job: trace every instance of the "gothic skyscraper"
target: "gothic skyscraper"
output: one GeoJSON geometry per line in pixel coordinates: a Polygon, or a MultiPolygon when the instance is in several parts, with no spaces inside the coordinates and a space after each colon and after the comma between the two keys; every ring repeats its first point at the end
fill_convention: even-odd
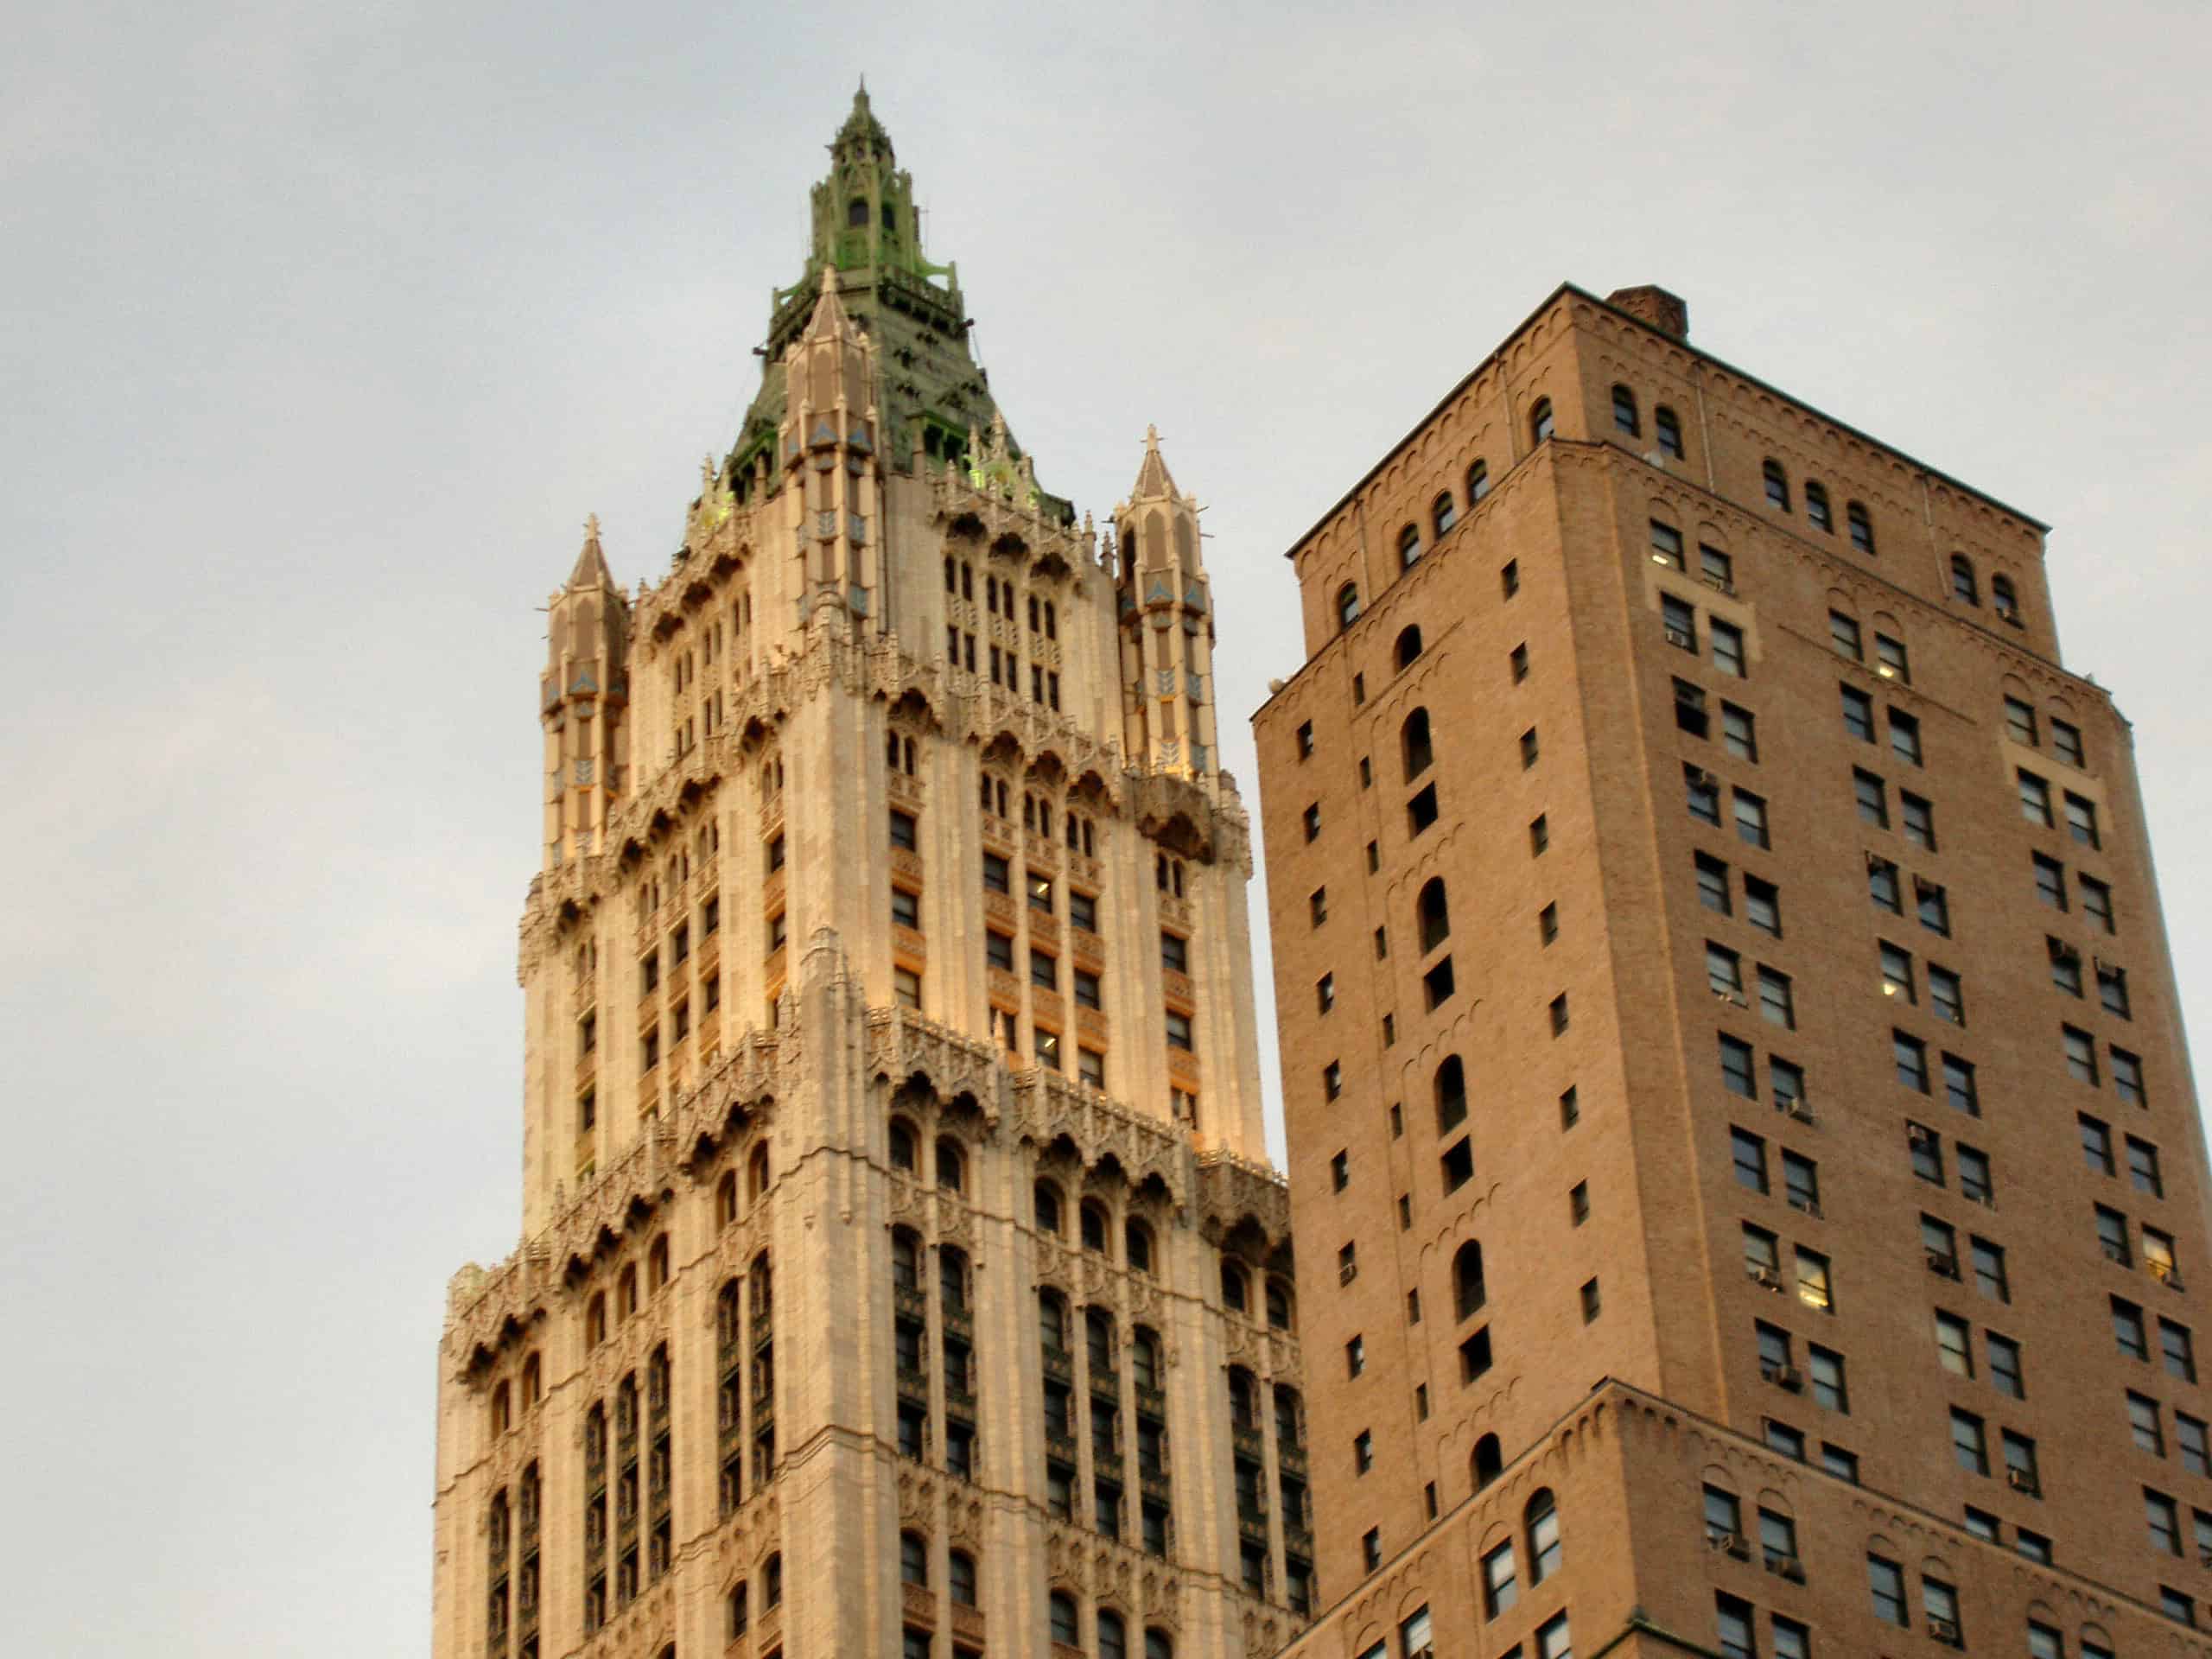
{"type": "Polygon", "coordinates": [[[1215,747],[1211,605],[1192,501],[1148,442],[1130,496],[1103,534],[1041,487],[971,354],[956,271],[925,257],[912,185],[862,93],[834,142],[800,280],[774,296],[762,385],[730,449],[707,463],[671,565],[630,594],[614,582],[596,522],[551,608],[541,705],[545,830],[520,930],[524,1022],[522,1239],[507,1261],[455,1275],[440,1355],[435,1650],[436,1656],[969,1656],[1048,1651],[1244,1659],[1276,1652],[1302,1622],[1312,1561],[1286,1198],[1263,1154],[1246,908],[1249,822],[1215,747]]]}

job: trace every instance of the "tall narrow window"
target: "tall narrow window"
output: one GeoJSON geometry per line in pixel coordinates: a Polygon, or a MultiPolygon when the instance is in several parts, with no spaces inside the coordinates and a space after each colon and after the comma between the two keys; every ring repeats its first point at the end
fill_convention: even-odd
{"type": "Polygon", "coordinates": [[[1782,512],[1790,512],[1790,498],[1786,473],[1779,461],[1770,458],[1764,462],[1762,470],[1765,498],[1768,504],[1782,512]]]}
{"type": "Polygon", "coordinates": [[[1679,460],[1686,455],[1680,421],[1675,411],[1668,406],[1661,405],[1655,408],[1654,419],[1655,432],[1661,453],[1679,460]]]}
{"type": "Polygon", "coordinates": [[[1554,426],[1553,406],[1551,401],[1548,397],[1538,399],[1531,410],[1529,418],[1531,439],[1533,443],[1541,444],[1554,436],[1554,426]]]}

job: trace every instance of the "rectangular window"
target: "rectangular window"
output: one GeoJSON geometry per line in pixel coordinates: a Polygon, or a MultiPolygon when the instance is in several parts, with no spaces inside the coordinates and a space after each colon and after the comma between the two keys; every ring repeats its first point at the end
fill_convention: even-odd
{"type": "Polygon", "coordinates": [[[2053,751],[2061,760],[2079,770],[2085,766],[2085,755],[2082,734],[2078,728],[2053,715],[2050,722],[2053,751]]]}
{"type": "Polygon", "coordinates": [[[1845,1361],[1842,1356],[1815,1344],[1808,1344],[1808,1366],[1815,1401],[1825,1408],[1847,1414],[1849,1408],[1845,1361]]]}
{"type": "MultiPolygon", "coordinates": [[[[1936,1336],[1940,1363],[1944,1370],[1962,1377],[1972,1378],[1974,1375],[1972,1345],[1972,1328],[1967,1320],[1938,1309],[1934,1315],[1936,1336]]],[[[1955,1413],[1955,1442],[1956,1439],[1955,1422],[1960,1414],[1955,1413]]],[[[1984,1467],[1975,1472],[1987,1472],[1984,1467]]]]}
{"type": "Polygon", "coordinates": [[[1939,885],[1916,877],[1914,884],[1918,919],[1924,928],[1941,936],[1948,937],[1951,931],[1946,890],[1939,885]]]}
{"type": "Polygon", "coordinates": [[[2009,1305],[2010,1293],[2004,1249],[1977,1236],[1970,1236],[1969,1244],[1977,1288],[1984,1296],[2009,1305]]]}
{"type": "Polygon", "coordinates": [[[1004,893],[1011,893],[1011,874],[1008,861],[1001,855],[986,851],[982,855],[983,886],[986,891],[1004,893]]]}
{"type": "Polygon", "coordinates": [[[2212,1474],[2212,1444],[2208,1444],[2208,1428],[2206,1423],[2177,1410],[2175,1416],[2177,1443],[2181,1464],[2191,1473],[2202,1477],[2212,1474]]]}
{"type": "Polygon", "coordinates": [[[1779,1239],[1771,1232],[1745,1222],[1742,1224],[1743,1252],[1747,1275],[1766,1284],[1779,1281],[1779,1239]]]}
{"type": "Polygon", "coordinates": [[[1748,674],[1744,635],[1735,626],[1713,619],[1708,619],[1708,627],[1712,643],[1712,659],[1716,669],[1736,677],[1744,677],[1748,674]]]}
{"type": "Polygon", "coordinates": [[[1166,1039],[1168,1047],[1185,1052],[1192,1052],[1193,1043],[1192,1023],[1189,1016],[1173,1010],[1166,1010],[1164,1020],[1166,1039]]]}
{"type": "Polygon", "coordinates": [[[1806,1306],[1824,1313],[1834,1313],[1833,1291],[1830,1262],[1825,1255],[1808,1249],[1801,1245],[1796,1248],[1796,1288],[1799,1300],[1806,1306]]]}
{"type": "Polygon", "coordinates": [[[1746,874],[1744,884],[1745,918],[1752,926],[1777,938],[1782,936],[1782,925],[1779,919],[1778,890],[1773,884],[1746,874]]]}
{"type": "Polygon", "coordinates": [[[1950,1413],[1951,1435],[1955,1461],[1960,1468],[1971,1474],[1986,1478],[1990,1471],[1986,1427],[1981,1418],[1954,1408],[1950,1413]]]}
{"type": "Polygon", "coordinates": [[[1950,969],[1931,963],[1927,971],[1929,1006],[1936,1017],[1955,1026],[1965,1025],[1962,986],[1959,976],[1950,969]]]}
{"type": "Polygon", "coordinates": [[[1765,803],[1764,798],[1738,788],[1732,791],[1733,815],[1738,837],[1746,843],[1764,849],[1771,847],[1765,803]]]}
{"type": "Polygon", "coordinates": [[[2101,961],[2094,966],[2101,1007],[2108,1013],[2123,1019],[2132,1018],[2130,1001],[2127,989],[2126,969],[2101,961]]]}
{"type": "Polygon", "coordinates": [[[1936,850],[1936,840],[1934,827],[1934,809],[1930,803],[1908,791],[1900,791],[1901,831],[1908,843],[1929,851],[1936,850]]]}
{"type": "Polygon", "coordinates": [[[1786,1199],[1794,1209],[1818,1217],[1820,1212],[1817,1162],[1785,1149],[1781,1155],[1786,1199]]]}
{"type": "Polygon", "coordinates": [[[1926,1046],[1918,1039],[1904,1032],[1892,1030],[1893,1058],[1897,1081],[1906,1087],[1924,1094],[1930,1090],[1926,1046]]]}
{"type": "Polygon", "coordinates": [[[891,846],[912,851],[918,845],[918,825],[912,815],[893,809],[889,816],[891,846]]]}
{"type": "Polygon", "coordinates": [[[1871,1595],[1875,1616],[1881,1621],[1900,1628],[1909,1628],[1904,1571],[1898,1564],[1871,1554],[1866,1558],[1871,1595]]]}
{"type": "Polygon", "coordinates": [[[1776,1613],[1771,1620],[1775,1659],[1810,1659],[1812,1650],[1808,1626],[1776,1613]]]}
{"type": "Polygon", "coordinates": [[[2047,780],[2022,768],[2015,772],[2019,802],[2023,816],[2031,822],[2047,828],[2054,823],[2050,791],[2047,780]]]}
{"type": "Polygon", "coordinates": [[[1953,1109],[1971,1116],[1980,1116],[1978,1086],[1975,1069],[1972,1065],[1953,1055],[1945,1052],[1941,1058],[1947,1103],[1953,1109]]]}
{"type": "Polygon", "coordinates": [[[989,966],[1011,974],[1014,965],[1014,941],[1011,937],[989,930],[986,931],[987,962],[989,966]]]}
{"type": "Polygon", "coordinates": [[[1885,783],[1880,777],[1862,769],[1853,769],[1853,791],[1859,817],[1862,822],[1886,830],[1890,825],[1885,783]]]}
{"type": "Polygon", "coordinates": [[[1668,595],[1662,598],[1662,615],[1664,635],[1668,642],[1684,651],[1694,653],[1699,650],[1694,608],[1681,600],[1668,595]]]}
{"type": "Polygon", "coordinates": [[[1750,1046],[1724,1033],[1718,1038],[1723,1086],[1730,1092],[1748,1099],[1758,1099],[1753,1052],[1750,1046]]]}
{"type": "Polygon", "coordinates": [[[1680,530],[1653,519],[1649,524],[1653,563],[1680,570],[1685,569],[1684,555],[1685,544],[1680,530]]]}
{"type": "Polygon", "coordinates": [[[2116,931],[2110,888],[2107,884],[2085,875],[2077,877],[2083,910],[2105,933],[2111,934],[2116,931]]]}
{"type": "Polygon", "coordinates": [[[918,896],[902,888],[893,887],[891,891],[891,918],[895,925],[918,931],[920,926],[918,896]]]}
{"type": "Polygon", "coordinates": [[[1924,765],[1919,724],[1916,718],[1891,709],[1887,715],[1891,751],[1898,759],[1916,766],[1924,765]]]}
{"type": "Polygon", "coordinates": [[[2092,802],[2069,791],[2063,797],[2064,810],[2069,832],[2074,841],[2094,849],[2101,845],[2095,806],[2092,802]]]}
{"type": "Polygon", "coordinates": [[[1941,1137],[1923,1125],[1908,1122],[1907,1130],[1910,1166],[1916,1177],[1940,1187],[1946,1184],[1941,1137]]]}
{"type": "Polygon", "coordinates": [[[2118,1297],[2111,1297],[2109,1300],[2113,1328],[2117,1347],[2123,1355],[2139,1360],[2147,1360],[2149,1357],[2147,1330],[2144,1314],[2139,1307],[2118,1297]]]}
{"type": "Polygon", "coordinates": [[[2116,1168],[2109,1127],[2101,1121],[2085,1115],[2076,1115],[2085,1162],[2092,1170],[2107,1176],[2115,1175],[2116,1168]]]}
{"type": "Polygon", "coordinates": [[[1732,562],[1731,556],[1711,546],[1700,543],[1699,549],[1701,576],[1709,583],[1728,592],[1733,592],[1732,562]]]}
{"type": "Polygon", "coordinates": [[[1703,907],[1723,915],[1733,914],[1728,865],[1701,853],[1694,855],[1694,866],[1699,900],[1703,907]]]}
{"type": "Polygon", "coordinates": [[[1739,1184],[1754,1192],[1764,1194],[1770,1191],[1765,1143],[1762,1138],[1740,1129],[1732,1129],[1732,1160],[1736,1178],[1739,1184]]]}
{"type": "Polygon", "coordinates": [[[2101,1250],[2107,1260],[2124,1267],[2133,1266],[2128,1222],[2124,1214],[2101,1205],[2093,1206],[2095,1230],[2101,1250]]]}
{"type": "Polygon", "coordinates": [[[2153,1549],[2177,1557],[2183,1552],[2178,1509],[2171,1497],[2146,1487],[2142,1490],[2149,1541],[2153,1549]]]}
{"type": "Polygon", "coordinates": [[[2003,711],[2006,734],[2014,741],[2029,747],[2035,747],[2038,744],[2037,713],[2031,703],[2007,694],[2003,700],[2003,711]]]}
{"type": "Polygon", "coordinates": [[[1739,1006],[1746,1005],[1739,959],[1737,953],[1708,940],[1706,948],[1706,958],[1709,988],[1716,997],[1739,1006]]]}
{"type": "Polygon", "coordinates": [[[2041,854],[2031,854],[2031,862],[2038,899],[2048,906],[2063,912],[2069,909],[2063,865],[2041,854]]]}
{"type": "Polygon", "coordinates": [[[2191,1383],[2196,1382],[2196,1369],[2194,1362],[2192,1337],[2188,1328],[2162,1318],[2158,1321],[2161,1349],[2165,1371],[2177,1380],[2191,1383]]]}
{"type": "Polygon", "coordinates": [[[1878,958],[1885,995],[1899,998],[1909,1005],[1917,1002],[1912,957],[1910,953],[1884,941],[1878,947],[1878,958]]]}
{"type": "Polygon", "coordinates": [[[2063,940],[2047,936],[2046,944],[2051,981],[2055,987],[2079,999],[2084,992],[2080,953],[2063,940]]]}
{"type": "Polygon", "coordinates": [[[2130,1052],[2113,1046],[2108,1050],[2115,1091],[2120,1098],[2139,1106],[2147,1104],[2139,1058],[2130,1052]]]}
{"type": "Polygon", "coordinates": [[[2166,1454],[2159,1403],[2156,1400],[2128,1389],[2125,1396],[2132,1440],[2138,1449],[2161,1459],[2166,1454]]]}
{"type": "Polygon", "coordinates": [[[1097,933],[1096,898],[1093,895],[1071,889],[1068,893],[1069,918],[1071,927],[1093,933],[1097,933]]]}
{"type": "Polygon", "coordinates": [[[1719,1651],[1730,1659],[1758,1659],[1755,1634],[1755,1613],[1750,1604],[1725,1593],[1716,1593],[1716,1617],[1719,1651]]]}
{"type": "Polygon", "coordinates": [[[1098,975],[1091,971],[1078,968],[1074,970],[1073,987],[1075,1000],[1079,1006],[1099,1010],[1103,1006],[1102,985],[1098,975]]]}
{"type": "Polygon", "coordinates": [[[2041,1497],[2036,1446],[2032,1440],[2007,1429],[2002,1434],[2003,1454],[2007,1471],[2008,1484],[2015,1489],[2032,1497],[2041,1497]]]}
{"type": "Polygon", "coordinates": [[[1731,755],[1755,765],[1758,760],[1755,717],[1752,713],[1736,705],[1724,702],[1721,706],[1722,745],[1731,755]]]}
{"type": "Polygon", "coordinates": [[[1876,907],[1893,914],[1902,914],[1901,890],[1898,867],[1893,863],[1869,854],[1866,860],[1870,899],[1876,907]]]}
{"type": "Polygon", "coordinates": [[[1875,742],[1875,729],[1872,699],[1866,693],[1847,684],[1840,687],[1843,722],[1847,734],[1867,744],[1875,742]]]}
{"type": "Polygon", "coordinates": [[[1830,1443],[1823,1442],[1821,1450],[1821,1464],[1825,1471],[1837,1478],[1854,1485],[1859,1483],[1859,1460],[1856,1454],[1830,1443]]]}
{"type": "Polygon", "coordinates": [[[2069,1026],[2062,1027],[2063,1046],[2069,1073],[2075,1079],[2093,1086],[2098,1085],[2101,1080],[2094,1043],[2089,1033],[2069,1026]]]}
{"type": "Polygon", "coordinates": [[[1032,984],[1055,992],[1058,988],[1058,959],[1048,952],[1032,948],[1030,954],[1030,975],[1032,984]]]}
{"type": "Polygon", "coordinates": [[[1789,976],[1762,965],[1758,974],[1762,1015],[1769,1021],[1788,1029],[1795,1029],[1794,1007],[1791,982],[1789,976]]]}
{"type": "Polygon", "coordinates": [[[1906,646],[1904,642],[1878,632],[1875,637],[1876,654],[1879,671],[1885,678],[1892,678],[1909,684],[1911,677],[1906,646]]]}
{"type": "MultiPolygon", "coordinates": [[[[2136,1191],[2155,1198],[2163,1198],[2163,1183],[2157,1147],[2130,1135],[2126,1140],[2126,1150],[2132,1185],[2136,1191]]],[[[2107,1173],[2113,1173],[2109,1167],[2109,1150],[2107,1146],[2107,1173]]]]}
{"type": "Polygon", "coordinates": [[[1832,645],[1838,653],[1854,661],[1863,661],[1862,634],[1857,620],[1844,613],[1832,610],[1828,613],[1832,645]]]}
{"type": "Polygon", "coordinates": [[[1993,1182],[1988,1157],[1980,1151],[1961,1143],[1955,1147],[1961,1194],[1969,1199],[1993,1206],[1993,1182]]]}
{"type": "Polygon", "coordinates": [[[1719,781],[1701,767],[1685,765],[1684,769],[1687,807],[1691,816],[1702,822],[1717,826],[1720,823],[1719,781]]]}
{"type": "Polygon", "coordinates": [[[2013,1399],[2025,1399],[2021,1350],[2018,1343],[1993,1332],[1985,1332],[1990,1378],[1998,1392],[2013,1399]]]}

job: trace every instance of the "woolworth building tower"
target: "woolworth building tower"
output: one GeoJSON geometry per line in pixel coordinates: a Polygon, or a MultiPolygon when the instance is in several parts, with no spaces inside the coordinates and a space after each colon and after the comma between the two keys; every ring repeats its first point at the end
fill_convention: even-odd
{"type": "Polygon", "coordinates": [[[551,608],[543,680],[543,841],[519,931],[525,1024],[522,1239],[505,1262],[455,1275],[440,1352],[434,1650],[441,1659],[1053,1656],[1223,1659],[1274,1654],[1304,1622],[1313,1559],[1286,1193],[1263,1154],[1247,907],[1249,824],[1215,746],[1214,609],[1192,499],[1148,440],[1130,496],[1103,528],[1042,489],[970,353],[957,271],[925,257],[912,185],[862,92],[835,138],[800,280],[774,296],[761,386],[727,456],[708,462],[671,564],[630,593],[616,582],[595,522],[551,608]]]}

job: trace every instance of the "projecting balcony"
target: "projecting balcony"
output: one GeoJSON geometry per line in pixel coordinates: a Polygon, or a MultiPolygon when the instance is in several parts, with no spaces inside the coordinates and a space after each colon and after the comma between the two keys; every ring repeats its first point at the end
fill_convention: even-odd
{"type": "Polygon", "coordinates": [[[644,993],[637,1007],[638,1026],[641,1032],[649,1031],[657,1024],[660,1012],[660,990],[657,987],[644,993]]]}
{"type": "Polygon", "coordinates": [[[1102,1010],[1078,1007],[1076,1014],[1077,1029],[1081,1035],[1092,1039],[1096,1046],[1104,1047],[1110,1039],[1110,1027],[1107,1018],[1102,1010]]]}
{"type": "Polygon", "coordinates": [[[899,770],[888,772],[887,792],[890,799],[904,807],[918,810],[924,804],[924,791],[920,779],[899,770]]]}
{"type": "Polygon", "coordinates": [[[1302,1444],[1278,1438],[1277,1454],[1279,1466],[1284,1473],[1304,1476],[1307,1467],[1306,1449],[1302,1444]]]}
{"type": "Polygon", "coordinates": [[[981,1608],[956,1603],[951,1608],[951,1624],[954,1637],[963,1643],[971,1643],[979,1646],[984,1642],[987,1629],[984,1613],[981,1608]]]}
{"type": "Polygon", "coordinates": [[[1071,878],[1088,887],[1095,889],[1103,884],[1103,865],[1098,859],[1071,852],[1068,855],[1069,872],[1071,878]]]}
{"type": "Polygon", "coordinates": [[[1071,1430],[1056,1430],[1048,1425],[1045,1432],[1046,1447],[1048,1458],[1072,1468],[1076,1465],[1077,1457],[1077,1444],[1071,1430]]]}
{"type": "Polygon", "coordinates": [[[889,852],[889,863],[892,874],[906,877],[918,890],[924,881],[925,874],[923,861],[918,851],[894,846],[889,852]]]}
{"type": "Polygon", "coordinates": [[[897,1394],[901,1400],[926,1408],[929,1403],[929,1379],[926,1372],[901,1367],[897,1372],[896,1383],[897,1394]]]}
{"type": "Polygon", "coordinates": [[[1162,973],[1163,995],[1171,1005],[1179,1005],[1185,1012],[1195,1008],[1195,988],[1193,981],[1187,974],[1163,967],[1162,973]]]}
{"type": "Polygon", "coordinates": [[[1020,1007],[1022,983],[1008,970],[991,966],[987,970],[987,989],[993,1000],[1009,1012],[1020,1007]]]}
{"type": "Polygon", "coordinates": [[[787,884],[787,870],[779,869],[768,875],[763,882],[760,891],[761,909],[764,916],[772,916],[782,908],[787,884]]]}
{"type": "Polygon", "coordinates": [[[1044,1373],[1047,1377],[1064,1382],[1071,1381],[1073,1374],[1072,1357],[1068,1350],[1047,1346],[1042,1349],[1042,1363],[1044,1373]]]}
{"type": "Polygon", "coordinates": [[[905,1622],[909,1624],[933,1628],[937,1620],[937,1601],[933,1591],[926,1585],[902,1581],[902,1612],[905,1622]]]}
{"type": "Polygon", "coordinates": [[[910,1315],[918,1320],[926,1319],[927,1307],[926,1294],[918,1285],[893,1284],[894,1308],[899,1314],[910,1315]]]}
{"type": "Polygon", "coordinates": [[[1135,1384],[1135,1408],[1139,1414],[1162,1422],[1166,1421],[1165,1394],[1160,1389],[1140,1381],[1135,1384]]]}
{"type": "Polygon", "coordinates": [[[1255,1510],[1240,1507],[1238,1522],[1240,1535],[1245,1541],[1265,1545],[1269,1541],[1268,1522],[1264,1509],[1255,1510]]]}
{"type": "Polygon", "coordinates": [[[1201,1076],[1198,1058],[1194,1051],[1171,1046],[1166,1049],[1167,1067],[1171,1078],[1195,1091],[1198,1086],[1201,1076]]]}
{"type": "Polygon", "coordinates": [[[894,956],[920,963],[926,963],[928,953],[927,938],[920,930],[893,923],[891,929],[894,956]]]}
{"type": "Polygon", "coordinates": [[[1077,966],[1092,972],[1103,972],[1105,965],[1103,939],[1099,935],[1086,929],[1071,925],[1069,931],[1070,951],[1077,966]]]}
{"type": "Polygon", "coordinates": [[[1032,908],[1027,912],[1032,943],[1057,949],[1061,942],[1061,930],[1059,922],[1054,916],[1040,909],[1032,908]]]}
{"type": "Polygon", "coordinates": [[[1262,1432],[1256,1426],[1249,1427],[1232,1423],[1232,1448],[1235,1454],[1257,1464],[1264,1464],[1264,1445],[1262,1432]]]}
{"type": "Polygon", "coordinates": [[[1032,872],[1058,874],[1061,861],[1061,849],[1051,837],[1032,832],[1025,834],[1023,852],[1026,864],[1032,872]]]}
{"type": "Polygon", "coordinates": [[[1065,1005],[1061,995],[1033,984],[1031,990],[1032,1014],[1033,1021],[1053,1029],[1064,1029],[1065,1025],[1065,1005]]]}
{"type": "Polygon", "coordinates": [[[976,1399],[971,1384],[967,1379],[947,1376],[944,1382],[945,1408],[948,1414],[971,1422],[976,1418],[976,1399]]]}
{"type": "Polygon", "coordinates": [[[1140,1470],[1140,1489],[1143,1498],[1148,1502],[1162,1504],[1169,1503],[1172,1497],[1171,1478],[1164,1469],[1155,1472],[1140,1470]]]}
{"type": "Polygon", "coordinates": [[[1186,929],[1192,925],[1191,908],[1188,900],[1160,892],[1157,895],[1160,915],[1163,921],[1172,923],[1186,929]]]}

